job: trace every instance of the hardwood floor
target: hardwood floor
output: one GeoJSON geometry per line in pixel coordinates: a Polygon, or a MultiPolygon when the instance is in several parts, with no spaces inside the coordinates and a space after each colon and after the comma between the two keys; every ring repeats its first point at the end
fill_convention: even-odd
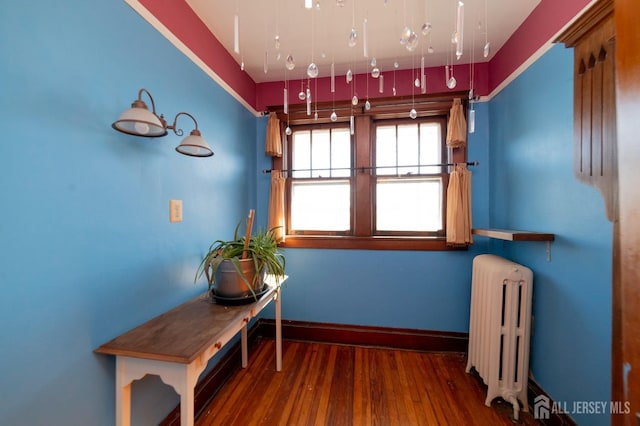
{"type": "MultiPolygon", "coordinates": [[[[429,353],[413,351],[289,341],[283,341],[283,371],[275,372],[275,341],[261,338],[250,354],[248,368],[236,372],[210,403],[196,421],[196,426],[215,425],[364,425],[471,425],[488,426],[513,424],[511,406],[500,399],[496,399],[490,408],[485,406],[486,389],[478,375],[465,373],[466,355],[458,353],[429,353]]],[[[520,412],[520,424],[529,425],[538,424],[529,413],[520,412]]]]}

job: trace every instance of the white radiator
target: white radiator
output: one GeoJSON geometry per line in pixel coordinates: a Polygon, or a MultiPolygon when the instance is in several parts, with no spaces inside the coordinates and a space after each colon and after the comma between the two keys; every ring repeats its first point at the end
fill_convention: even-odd
{"type": "Polygon", "coordinates": [[[528,411],[527,395],[531,317],[531,310],[533,274],[529,268],[495,255],[486,254],[476,256],[473,261],[468,360],[466,369],[468,373],[473,366],[488,387],[485,404],[489,406],[494,398],[500,397],[513,405],[515,420],[519,418],[519,400],[522,404],[524,411],[528,411]]]}

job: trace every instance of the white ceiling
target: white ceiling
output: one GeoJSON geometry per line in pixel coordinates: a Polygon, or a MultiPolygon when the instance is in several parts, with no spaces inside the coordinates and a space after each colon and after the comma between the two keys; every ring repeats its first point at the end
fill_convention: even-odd
{"type": "Polygon", "coordinates": [[[426,67],[487,61],[496,53],[538,4],[542,0],[464,0],[464,55],[457,61],[455,57],[455,46],[450,41],[455,28],[458,0],[344,0],[344,7],[337,6],[338,0],[313,0],[313,9],[305,9],[303,0],[273,0],[269,1],[247,0],[187,0],[188,4],[235,59],[256,82],[285,80],[285,59],[290,53],[295,61],[296,67],[286,75],[287,79],[307,79],[306,68],[313,61],[318,65],[320,77],[330,76],[331,61],[334,61],[336,75],[342,75],[350,68],[355,74],[371,70],[371,59],[376,58],[378,67],[384,72],[392,69],[397,61],[399,69],[418,68],[424,55],[426,67]],[[399,43],[404,26],[410,27],[419,37],[418,46],[412,53],[399,43]],[[234,17],[237,13],[238,19],[240,54],[234,53],[234,17]],[[349,34],[354,23],[358,34],[356,47],[348,47],[349,34]],[[421,28],[427,21],[433,25],[430,36],[422,36],[421,28]],[[492,51],[488,58],[484,58],[485,32],[492,51]],[[364,23],[365,17],[368,58],[364,56],[364,23]],[[280,48],[276,49],[275,36],[280,38],[280,48]],[[265,53],[269,69],[264,73],[265,53]],[[428,46],[433,46],[434,53],[428,54],[428,46]]]}

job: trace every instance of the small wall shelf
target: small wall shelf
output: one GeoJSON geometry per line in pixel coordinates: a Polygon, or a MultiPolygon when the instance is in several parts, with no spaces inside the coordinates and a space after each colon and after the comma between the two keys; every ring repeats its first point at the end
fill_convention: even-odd
{"type": "Polygon", "coordinates": [[[525,231],[516,230],[494,229],[472,229],[472,234],[498,239],[510,241],[548,241],[546,242],[554,241],[555,237],[554,234],[525,231]]]}
{"type": "Polygon", "coordinates": [[[550,244],[555,238],[555,234],[516,230],[494,229],[484,229],[472,229],[472,234],[497,239],[509,241],[535,241],[546,242],[546,257],[548,262],[551,262],[550,244]]]}

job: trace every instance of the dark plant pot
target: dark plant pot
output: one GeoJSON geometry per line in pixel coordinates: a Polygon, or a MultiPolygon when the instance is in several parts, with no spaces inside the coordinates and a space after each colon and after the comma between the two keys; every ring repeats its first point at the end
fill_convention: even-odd
{"type": "MultiPolygon", "coordinates": [[[[217,269],[215,276],[215,281],[213,286],[213,290],[216,296],[227,298],[240,298],[254,295],[239,274],[231,260],[224,260],[217,269]]],[[[241,270],[249,284],[254,283],[254,278],[256,274],[255,267],[252,259],[239,260],[241,270]]],[[[261,277],[255,281],[253,288],[253,293],[258,293],[264,288],[264,271],[261,277]]]]}

